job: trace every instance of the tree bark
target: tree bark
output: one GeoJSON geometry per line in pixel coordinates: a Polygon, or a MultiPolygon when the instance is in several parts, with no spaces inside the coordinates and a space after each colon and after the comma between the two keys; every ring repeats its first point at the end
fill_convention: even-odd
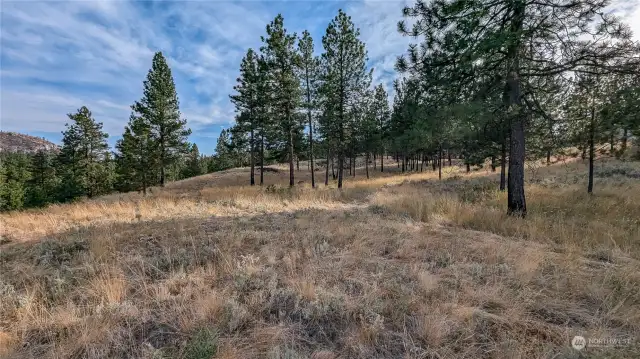
{"type": "Polygon", "coordinates": [[[342,188],[343,178],[343,173],[344,159],[344,155],[340,155],[338,159],[338,187],[339,189],[342,188]]]}
{"type": "Polygon", "coordinates": [[[492,155],[491,158],[491,172],[496,172],[496,165],[495,161],[496,161],[495,155],[492,155]]]}
{"type": "Polygon", "coordinates": [[[353,170],[352,175],[355,179],[356,173],[356,155],[354,152],[353,157],[353,170]]]}
{"type": "Polygon", "coordinates": [[[329,164],[330,158],[331,156],[329,147],[327,145],[327,153],[326,162],[325,167],[326,165],[325,174],[325,183],[324,181],[325,186],[328,186],[329,172],[329,164]]]}
{"type": "Polygon", "coordinates": [[[293,187],[295,183],[294,172],[294,155],[293,136],[293,132],[291,127],[289,130],[289,164],[290,174],[289,178],[290,180],[290,184],[289,182],[290,187],[293,187]]]}
{"type": "Polygon", "coordinates": [[[381,151],[380,158],[380,171],[383,172],[384,172],[384,148],[383,146],[381,151]]]}
{"type": "Polygon", "coordinates": [[[551,162],[551,151],[549,150],[547,150],[546,157],[546,165],[549,166],[550,166],[551,162]]]}
{"type": "Polygon", "coordinates": [[[591,111],[591,115],[589,133],[589,158],[588,181],[588,193],[591,194],[593,193],[594,169],[594,157],[595,153],[594,149],[595,135],[595,106],[592,101],[591,111]]]}
{"type": "Polygon", "coordinates": [[[365,164],[366,174],[366,178],[369,179],[369,168],[368,164],[369,158],[369,153],[367,150],[366,155],[365,164]]]}
{"type": "Polygon", "coordinates": [[[260,159],[260,185],[262,186],[264,183],[264,135],[265,134],[261,133],[261,140],[260,159]]]}
{"type": "Polygon", "coordinates": [[[251,186],[255,185],[255,160],[254,151],[255,147],[254,140],[254,133],[253,129],[251,129],[250,134],[250,184],[251,186]]]}
{"type": "MultiPolygon", "coordinates": [[[[516,42],[509,47],[508,56],[512,62],[507,78],[508,102],[508,109],[516,111],[515,115],[511,117],[510,130],[510,142],[509,161],[508,184],[508,198],[507,213],[510,215],[526,217],[526,204],[524,186],[525,137],[524,127],[525,125],[525,115],[522,110],[521,87],[521,81],[519,71],[519,43],[516,42]]],[[[510,27],[511,33],[515,36],[521,36],[525,13],[525,1],[519,0],[514,5],[514,13],[510,27]]]]}
{"type": "Polygon", "coordinates": [[[438,172],[439,180],[443,179],[442,178],[442,160],[443,156],[442,149],[442,145],[439,146],[438,159],[438,172]]]}

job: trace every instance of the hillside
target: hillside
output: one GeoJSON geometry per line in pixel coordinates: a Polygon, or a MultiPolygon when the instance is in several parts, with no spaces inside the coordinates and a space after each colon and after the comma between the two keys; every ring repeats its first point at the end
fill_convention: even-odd
{"type": "Polygon", "coordinates": [[[32,153],[40,150],[49,151],[58,149],[58,145],[42,138],[14,132],[8,132],[0,131],[0,152],[21,152],[32,153]]]}
{"type": "Polygon", "coordinates": [[[107,196],[100,199],[0,215],[3,231],[0,251],[0,356],[10,358],[326,358],[637,358],[640,354],[640,213],[640,163],[602,159],[597,161],[595,195],[586,195],[586,166],[583,161],[559,162],[552,166],[527,166],[528,219],[505,217],[506,193],[497,191],[496,174],[483,170],[465,174],[462,168],[445,166],[441,182],[435,172],[400,174],[394,163],[368,181],[360,167],[356,178],[348,177],[341,192],[332,184],[311,190],[304,170],[296,175],[306,183],[294,189],[287,189],[288,171],[267,172],[267,187],[247,187],[248,169],[235,169],[176,182],[145,197],[134,193],[107,196]],[[589,339],[617,340],[616,345],[588,346],[579,352],[569,344],[576,334],[589,339]]]}

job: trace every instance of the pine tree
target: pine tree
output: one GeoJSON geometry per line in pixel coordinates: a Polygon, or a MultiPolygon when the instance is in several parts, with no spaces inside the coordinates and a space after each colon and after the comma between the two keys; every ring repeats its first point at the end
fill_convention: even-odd
{"type": "Polygon", "coordinates": [[[61,173],[61,188],[58,192],[60,201],[72,200],[80,196],[94,197],[108,192],[110,185],[104,182],[109,180],[104,176],[105,170],[105,161],[108,151],[108,145],[106,141],[108,134],[102,130],[102,124],[94,120],[89,109],[83,106],[74,114],[68,114],[69,119],[74,121],[70,124],[66,124],[67,129],[63,132],[62,147],[57,159],[61,173]]]}
{"type": "Polygon", "coordinates": [[[372,107],[372,116],[374,117],[376,128],[375,138],[374,138],[376,150],[380,157],[380,171],[384,173],[384,164],[385,144],[389,123],[389,117],[390,113],[387,93],[382,84],[379,84],[375,89],[374,97],[372,107]]]}
{"type": "Polygon", "coordinates": [[[186,119],[181,119],[179,107],[179,102],[170,68],[161,52],[156,52],[153,58],[152,68],[150,69],[144,82],[143,96],[140,101],[136,101],[132,107],[133,112],[149,126],[149,138],[154,144],[154,155],[153,164],[160,170],[159,183],[162,187],[166,184],[165,171],[181,157],[188,149],[187,137],[191,134],[191,130],[186,127],[186,119]]]}
{"type": "MultiPolygon", "coordinates": [[[[398,27],[402,33],[425,39],[420,46],[412,45],[409,49],[409,59],[400,58],[398,69],[408,71],[417,78],[436,75],[456,93],[460,93],[479,76],[490,76],[497,69],[501,69],[502,74],[494,77],[494,86],[503,89],[503,111],[508,119],[510,144],[509,151],[508,192],[507,213],[525,217],[526,207],[524,186],[525,136],[525,122],[534,110],[535,98],[531,79],[541,77],[548,78],[569,71],[582,71],[581,65],[592,64],[597,58],[613,58],[632,55],[636,48],[630,42],[631,35],[627,28],[621,26],[617,19],[603,11],[609,1],[584,1],[572,2],[561,0],[530,2],[523,0],[473,1],[459,0],[448,0],[428,2],[418,0],[414,6],[405,8],[403,14],[416,20],[411,29],[402,21],[398,27]]],[[[609,72],[617,66],[604,65],[609,72]]]]}
{"type": "Polygon", "coordinates": [[[272,85],[271,89],[273,93],[271,107],[274,117],[278,118],[277,124],[280,131],[281,138],[286,139],[290,174],[289,179],[289,185],[294,187],[294,157],[296,156],[295,139],[302,129],[295,115],[296,110],[300,101],[300,84],[295,72],[298,62],[298,54],[295,49],[296,33],[289,34],[284,27],[284,19],[280,13],[266,28],[267,36],[262,38],[264,44],[261,49],[270,73],[269,79],[272,85]]]}
{"type": "Polygon", "coordinates": [[[59,185],[56,179],[56,171],[54,167],[54,155],[46,151],[40,150],[32,156],[29,170],[31,174],[31,178],[28,184],[26,206],[31,207],[39,207],[52,202],[56,199],[56,190],[59,185]]]}
{"type": "Polygon", "coordinates": [[[298,42],[299,60],[299,76],[301,80],[301,85],[303,97],[302,102],[303,106],[306,110],[308,123],[307,124],[309,133],[308,138],[310,167],[311,175],[312,187],[315,188],[315,184],[313,142],[313,133],[314,123],[312,113],[316,107],[316,101],[318,81],[319,59],[314,56],[314,49],[313,40],[309,32],[305,30],[298,42]]]}
{"type": "Polygon", "coordinates": [[[28,170],[29,164],[29,156],[24,153],[2,153],[0,159],[0,210],[18,210],[23,208],[25,204],[25,199],[27,192],[27,183],[30,179],[30,174],[28,170]]]}
{"type": "Polygon", "coordinates": [[[203,170],[201,162],[201,158],[198,147],[195,143],[190,146],[189,154],[188,153],[185,165],[182,171],[182,178],[188,178],[198,176],[203,174],[203,170]]]}
{"type": "Polygon", "coordinates": [[[248,50],[240,65],[240,75],[237,79],[237,84],[233,87],[237,94],[229,96],[234,104],[238,114],[236,117],[237,130],[245,133],[249,133],[249,144],[248,144],[250,159],[250,185],[255,185],[255,146],[256,148],[255,134],[258,127],[258,95],[257,91],[258,71],[258,59],[255,53],[252,49],[248,50]]]}
{"type": "Polygon", "coordinates": [[[156,183],[156,172],[154,168],[156,154],[153,152],[158,149],[151,136],[149,123],[143,118],[139,117],[132,113],[128,124],[125,129],[121,139],[116,143],[116,172],[117,176],[116,187],[121,191],[141,191],[146,195],[147,188],[156,183]]]}
{"type": "Polygon", "coordinates": [[[367,54],[364,43],[358,39],[360,32],[354,25],[349,16],[340,9],[338,14],[330,23],[322,40],[325,52],[322,56],[324,69],[322,96],[326,96],[325,103],[335,103],[336,107],[335,116],[331,116],[327,135],[331,137],[335,144],[335,150],[338,156],[338,188],[342,188],[343,176],[343,169],[346,155],[354,133],[354,109],[370,85],[371,79],[371,73],[366,70],[367,54]]]}
{"type": "Polygon", "coordinates": [[[223,170],[233,167],[237,161],[234,157],[231,141],[231,135],[230,131],[223,128],[218,138],[215,150],[215,156],[213,162],[209,168],[207,168],[207,172],[211,172],[223,170]]]}

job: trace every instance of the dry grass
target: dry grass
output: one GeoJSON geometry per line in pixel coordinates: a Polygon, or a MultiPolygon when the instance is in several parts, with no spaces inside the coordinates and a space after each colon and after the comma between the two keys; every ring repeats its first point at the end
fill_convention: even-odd
{"type": "MultiPolygon", "coordinates": [[[[247,170],[236,170],[175,183],[146,197],[133,194],[110,196],[97,200],[1,215],[5,243],[0,246],[0,356],[11,358],[311,358],[632,358],[640,356],[640,184],[638,163],[607,161],[598,162],[595,196],[585,196],[585,165],[579,160],[530,170],[528,192],[529,217],[525,220],[504,217],[505,194],[497,191],[495,174],[482,170],[467,175],[447,166],[443,182],[432,171],[404,175],[392,172],[368,180],[349,177],[342,192],[332,188],[311,189],[308,184],[292,190],[279,185],[263,188],[237,185],[246,179],[247,170]],[[631,344],[574,350],[569,343],[574,334],[592,338],[629,339],[631,344]]],[[[284,173],[269,173],[267,184],[287,183],[284,173]]]]}

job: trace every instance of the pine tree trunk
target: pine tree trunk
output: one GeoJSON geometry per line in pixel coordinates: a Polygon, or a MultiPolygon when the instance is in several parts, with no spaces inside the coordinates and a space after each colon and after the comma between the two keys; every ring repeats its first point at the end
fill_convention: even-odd
{"type": "Polygon", "coordinates": [[[615,129],[612,128],[611,130],[610,137],[610,153],[613,154],[614,150],[615,133],[615,129]]]}
{"type": "Polygon", "coordinates": [[[165,156],[166,156],[164,143],[163,132],[164,131],[161,127],[160,132],[161,132],[160,141],[160,146],[161,150],[160,159],[160,168],[161,172],[160,177],[160,183],[161,187],[165,187],[165,156]]]}
{"type": "Polygon", "coordinates": [[[250,185],[253,186],[255,185],[255,159],[254,152],[255,148],[254,139],[254,133],[253,129],[251,129],[250,134],[250,185]]]}
{"type": "Polygon", "coordinates": [[[367,150],[366,155],[365,164],[366,174],[366,178],[369,179],[369,168],[368,164],[369,158],[369,153],[367,150]]]}
{"type": "Polygon", "coordinates": [[[437,162],[435,156],[436,158],[437,154],[433,154],[431,157],[432,170],[435,172],[436,170],[437,162]]]}
{"type": "Polygon", "coordinates": [[[496,165],[495,161],[496,161],[495,155],[492,155],[491,158],[491,172],[496,172],[496,165]]]}
{"type": "Polygon", "coordinates": [[[588,193],[591,194],[593,193],[594,169],[594,157],[595,153],[594,149],[595,143],[594,145],[595,139],[595,107],[592,103],[591,110],[591,116],[589,132],[589,158],[588,181],[588,193]]]}
{"type": "Polygon", "coordinates": [[[353,159],[353,171],[352,175],[355,179],[356,173],[356,155],[354,152],[353,159]]]}
{"type": "Polygon", "coordinates": [[[260,159],[260,185],[262,186],[264,183],[264,134],[261,134],[261,140],[260,159]]]}
{"type": "Polygon", "coordinates": [[[624,127],[622,141],[620,152],[621,157],[622,156],[626,150],[627,146],[628,136],[628,129],[624,127]]]}
{"type": "Polygon", "coordinates": [[[300,165],[299,167],[300,161],[299,156],[296,156],[296,170],[299,171],[300,171],[300,165]]]}
{"type": "Polygon", "coordinates": [[[448,165],[451,167],[452,166],[452,162],[451,153],[450,149],[447,149],[448,161],[448,165]]]}
{"type": "Polygon", "coordinates": [[[470,165],[467,161],[466,166],[466,173],[470,173],[470,165]]]}
{"type": "Polygon", "coordinates": [[[384,148],[383,146],[381,151],[380,158],[380,172],[384,172],[384,148]]]}
{"type": "MultiPolygon", "coordinates": [[[[508,194],[507,213],[510,215],[526,217],[526,205],[524,187],[525,136],[524,129],[525,115],[520,108],[522,106],[521,91],[521,85],[519,61],[519,43],[515,42],[509,47],[507,56],[512,62],[511,67],[508,71],[507,81],[505,89],[507,92],[506,97],[508,109],[517,109],[519,112],[512,117],[510,123],[510,140],[508,182],[508,194]]],[[[526,3],[522,0],[517,0],[514,4],[514,14],[511,20],[510,29],[511,33],[518,36],[522,29],[524,20],[526,3]]]]}
{"type": "Polygon", "coordinates": [[[325,166],[326,166],[325,171],[325,186],[328,186],[329,178],[329,163],[331,155],[330,150],[330,149],[327,145],[327,154],[325,166]]]}
{"type": "Polygon", "coordinates": [[[338,159],[338,188],[340,189],[342,188],[343,178],[344,157],[344,155],[345,154],[341,153],[338,159]]]}
{"type": "Polygon", "coordinates": [[[503,135],[503,140],[501,146],[501,164],[500,183],[500,191],[504,191],[506,186],[506,135],[503,135]]]}
{"type": "Polygon", "coordinates": [[[549,166],[550,166],[551,162],[551,151],[549,150],[547,150],[546,157],[546,165],[549,166]]]}
{"type": "Polygon", "coordinates": [[[439,178],[440,181],[442,178],[442,160],[443,158],[442,145],[439,146],[438,159],[438,168],[439,174],[438,172],[439,178]]]}
{"type": "Polygon", "coordinates": [[[373,151],[373,169],[375,170],[377,166],[377,156],[375,151],[373,151]]]}
{"type": "Polygon", "coordinates": [[[291,127],[289,130],[289,167],[290,171],[289,182],[290,187],[293,187],[294,185],[295,180],[294,175],[294,156],[293,135],[293,131],[291,127]]]}

